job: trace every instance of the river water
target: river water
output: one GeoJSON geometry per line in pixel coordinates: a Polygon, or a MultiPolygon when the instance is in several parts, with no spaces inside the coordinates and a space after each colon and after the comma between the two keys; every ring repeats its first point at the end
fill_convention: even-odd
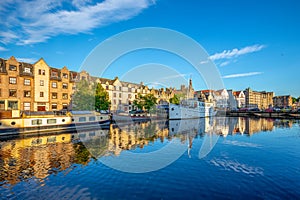
{"type": "Polygon", "coordinates": [[[300,199],[300,134],[299,121],[250,118],[206,118],[208,119],[189,120],[157,121],[138,123],[112,125],[106,129],[99,130],[79,131],[75,133],[50,133],[39,135],[23,135],[13,138],[6,138],[0,137],[0,199],[170,199],[271,199],[300,199]]]}

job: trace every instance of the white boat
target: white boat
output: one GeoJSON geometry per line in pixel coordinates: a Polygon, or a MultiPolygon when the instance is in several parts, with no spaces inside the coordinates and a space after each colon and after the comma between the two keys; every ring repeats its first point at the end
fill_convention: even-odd
{"type": "Polygon", "coordinates": [[[32,112],[27,115],[22,115],[24,116],[18,118],[4,119],[0,119],[0,135],[12,135],[22,133],[29,133],[40,132],[47,131],[45,132],[53,131],[76,130],[84,129],[106,125],[110,124],[110,115],[104,115],[99,113],[87,111],[77,111],[79,112],[74,112],[63,115],[57,116],[53,114],[48,113],[32,112]]]}
{"type": "Polygon", "coordinates": [[[197,100],[189,99],[191,100],[183,100],[179,105],[173,104],[170,103],[169,108],[169,119],[189,119],[207,117],[214,116],[216,112],[214,110],[213,104],[211,103],[202,102],[197,100]]]}

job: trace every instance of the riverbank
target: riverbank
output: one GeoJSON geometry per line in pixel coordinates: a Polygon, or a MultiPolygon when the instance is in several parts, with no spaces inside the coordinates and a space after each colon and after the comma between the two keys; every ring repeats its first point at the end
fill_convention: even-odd
{"type": "Polygon", "coordinates": [[[286,118],[291,119],[300,119],[300,113],[288,112],[265,112],[261,111],[257,112],[249,111],[250,112],[232,111],[228,111],[227,113],[226,111],[226,116],[231,117],[254,117],[271,118],[278,118],[282,119],[286,118]]]}

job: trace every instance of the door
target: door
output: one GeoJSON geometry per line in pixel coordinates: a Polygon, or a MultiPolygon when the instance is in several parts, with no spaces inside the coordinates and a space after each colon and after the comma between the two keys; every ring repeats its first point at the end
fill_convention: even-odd
{"type": "Polygon", "coordinates": [[[38,111],[46,111],[46,107],[44,106],[39,106],[37,107],[38,111]]]}

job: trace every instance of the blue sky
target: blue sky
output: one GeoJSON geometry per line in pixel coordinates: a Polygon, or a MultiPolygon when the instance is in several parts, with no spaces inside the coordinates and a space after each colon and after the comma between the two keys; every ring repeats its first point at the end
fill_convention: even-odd
{"type": "MultiPolygon", "coordinates": [[[[299,76],[300,72],[300,11],[300,4],[299,0],[265,1],[252,0],[250,1],[232,0],[221,1],[217,0],[107,0],[103,1],[83,0],[68,1],[64,0],[1,0],[0,5],[0,57],[7,58],[13,55],[23,61],[34,62],[43,57],[50,66],[61,68],[65,66],[72,70],[77,71],[88,54],[100,43],[111,36],[130,29],[145,27],[159,27],[171,29],[182,33],[192,38],[203,46],[220,71],[225,87],[229,89],[240,90],[250,87],[255,90],[261,90],[274,91],[276,95],[290,94],[294,96],[300,96],[299,76]]],[[[136,66],[153,62],[160,63],[174,68],[186,78],[193,76],[195,89],[202,89],[206,87],[200,79],[195,76],[193,70],[186,62],[164,52],[147,50],[142,52],[133,53],[119,59],[113,64],[129,69],[136,66]]],[[[110,78],[117,76],[122,77],[125,72],[115,67],[106,76],[110,78]]],[[[139,76],[140,79],[146,78],[147,74],[139,76]]],[[[175,82],[173,86],[178,86],[175,82]]]]}

